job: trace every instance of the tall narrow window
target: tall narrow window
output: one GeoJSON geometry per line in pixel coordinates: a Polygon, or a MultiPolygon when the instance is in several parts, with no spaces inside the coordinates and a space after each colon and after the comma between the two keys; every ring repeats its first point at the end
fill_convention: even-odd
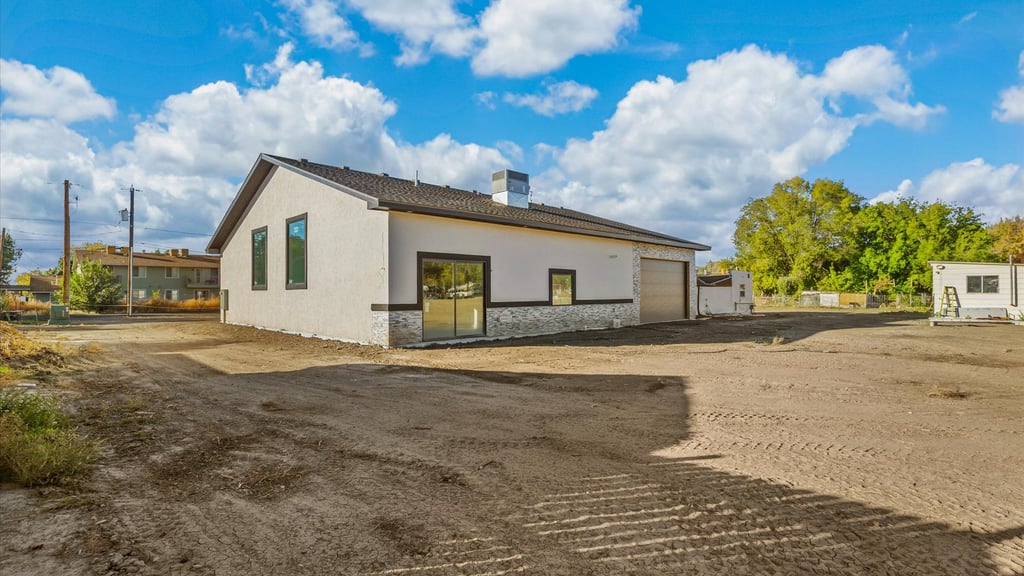
{"type": "Polygon", "coordinates": [[[264,227],[253,230],[252,235],[252,289],[257,290],[265,290],[267,287],[267,228],[264,227]]]}
{"type": "Polygon", "coordinates": [[[576,274],[575,270],[553,269],[549,269],[549,298],[551,305],[557,306],[562,305],[570,305],[574,304],[576,300],[575,293],[575,278],[576,274]]]}
{"type": "Polygon", "coordinates": [[[287,278],[286,289],[305,289],[307,285],[307,214],[287,219],[287,249],[286,260],[287,278]]]}

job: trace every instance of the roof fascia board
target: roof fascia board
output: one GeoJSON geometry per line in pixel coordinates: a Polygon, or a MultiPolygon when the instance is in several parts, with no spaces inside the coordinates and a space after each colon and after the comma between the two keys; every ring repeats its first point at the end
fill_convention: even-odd
{"type": "Polygon", "coordinates": [[[266,157],[268,161],[280,167],[301,175],[322,184],[357,198],[366,202],[369,210],[377,208],[379,202],[377,198],[336,182],[322,177],[288,163],[282,162],[274,158],[266,157]]]}
{"type": "Polygon", "coordinates": [[[222,246],[228,244],[238,232],[240,225],[245,219],[251,211],[255,203],[262,194],[277,169],[276,166],[271,165],[261,179],[259,185],[244,204],[244,208],[238,216],[234,224],[222,243],[222,246]]]}
{"type": "Polygon", "coordinates": [[[248,207],[257,191],[252,188],[258,172],[262,172],[258,177],[262,184],[270,170],[270,166],[267,165],[268,158],[262,153],[250,170],[224,215],[209,242],[206,249],[207,253],[219,254],[222,248],[234,233],[238,223],[242,220],[240,213],[246,212],[242,207],[243,202],[248,207]]]}
{"type": "Polygon", "coordinates": [[[381,201],[378,208],[442,217],[499,224],[523,228],[528,228],[567,233],[577,235],[623,240],[658,245],[697,250],[710,250],[710,247],[695,243],[660,240],[629,235],[583,229],[544,223],[528,222],[484,214],[480,214],[392,202],[381,201]]]}
{"type": "Polygon", "coordinates": [[[379,201],[375,198],[297,167],[262,153],[249,172],[221,222],[212,237],[207,247],[207,253],[219,254],[224,245],[228,243],[235,233],[239,224],[248,213],[252,204],[262,191],[273,172],[273,168],[283,168],[322,184],[367,202],[368,209],[376,208],[379,201]],[[259,184],[254,184],[257,179],[259,184]]]}

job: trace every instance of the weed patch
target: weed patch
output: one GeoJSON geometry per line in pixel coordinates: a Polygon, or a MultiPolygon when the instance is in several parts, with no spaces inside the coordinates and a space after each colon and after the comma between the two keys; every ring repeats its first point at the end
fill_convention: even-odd
{"type": "Polygon", "coordinates": [[[97,444],[79,435],[68,418],[61,410],[60,402],[54,398],[9,388],[0,390],[0,481],[11,481],[27,486],[49,485],[66,483],[87,471],[96,457],[98,450],[97,444]]]}

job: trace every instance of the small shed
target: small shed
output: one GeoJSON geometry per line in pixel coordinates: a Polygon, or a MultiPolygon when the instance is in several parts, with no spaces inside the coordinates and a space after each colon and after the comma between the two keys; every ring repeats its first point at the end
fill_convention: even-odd
{"type": "Polygon", "coordinates": [[[697,277],[699,313],[707,316],[729,314],[751,314],[753,310],[752,273],[747,271],[731,271],[727,274],[715,275],[701,275],[697,277]]]}
{"type": "Polygon", "coordinates": [[[840,299],[840,294],[837,292],[815,291],[804,291],[800,293],[799,302],[799,306],[804,307],[820,307],[837,308],[841,306],[840,299]]]}
{"type": "Polygon", "coordinates": [[[1021,301],[1021,266],[1013,263],[982,263],[933,261],[928,263],[932,266],[933,294],[933,316],[957,320],[1024,320],[1024,305],[1021,301]]]}

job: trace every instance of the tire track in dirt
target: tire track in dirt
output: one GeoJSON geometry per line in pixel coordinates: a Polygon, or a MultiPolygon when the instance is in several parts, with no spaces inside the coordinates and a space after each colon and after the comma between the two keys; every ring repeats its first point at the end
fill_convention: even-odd
{"type": "MultiPolygon", "coordinates": [[[[771,414],[748,412],[711,411],[696,411],[689,415],[693,421],[709,424],[740,422],[786,425],[797,424],[834,424],[838,421],[846,421],[852,424],[857,424],[859,420],[853,419],[847,420],[840,416],[802,416],[782,414],[771,414]]],[[[901,425],[908,429],[935,434],[966,435],[997,434],[1018,435],[1024,435],[1024,429],[955,426],[945,425],[941,426],[905,423],[901,425]]]]}
{"type": "Polygon", "coordinates": [[[984,535],[956,531],[943,524],[759,479],[719,471],[687,461],[653,463],[639,471],[582,479],[527,506],[517,520],[539,537],[551,539],[593,563],[607,567],[610,572],[675,573],[701,566],[720,574],[785,573],[884,574],[952,575],[1011,574],[1023,561],[1018,538],[1004,542],[986,542],[984,535]],[[762,558],[762,566],[751,565],[751,558],[762,558]]]}

